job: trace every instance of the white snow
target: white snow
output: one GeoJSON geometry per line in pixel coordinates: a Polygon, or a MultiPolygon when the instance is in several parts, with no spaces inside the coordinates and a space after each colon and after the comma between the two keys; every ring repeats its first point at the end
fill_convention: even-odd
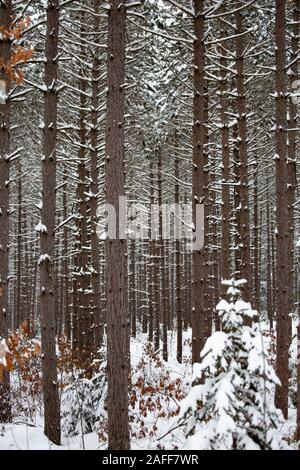
{"type": "Polygon", "coordinates": [[[0,343],[0,365],[6,366],[7,364],[6,359],[6,355],[9,351],[5,340],[3,338],[0,343]]]}
{"type": "Polygon", "coordinates": [[[36,225],[35,231],[40,233],[44,233],[46,234],[48,233],[47,228],[44,224],[42,224],[41,220],[37,226],[36,225]]]}

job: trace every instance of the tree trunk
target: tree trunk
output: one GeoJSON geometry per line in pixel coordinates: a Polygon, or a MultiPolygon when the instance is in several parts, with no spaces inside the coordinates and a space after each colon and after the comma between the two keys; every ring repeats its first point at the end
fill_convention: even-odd
{"type": "Polygon", "coordinates": [[[41,213],[42,219],[42,226],[40,230],[41,255],[40,262],[41,304],[41,336],[43,356],[43,368],[44,416],[45,435],[56,444],[60,445],[60,410],[56,364],[55,315],[54,266],[54,238],[56,203],[56,156],[57,134],[57,83],[58,65],[57,61],[58,49],[59,17],[59,0],[54,0],[48,3],[47,14],[45,81],[46,90],[44,100],[44,134],[42,168],[42,183],[43,205],[41,213]]]}
{"type": "Polygon", "coordinates": [[[17,247],[16,254],[17,258],[16,263],[16,294],[14,314],[14,328],[17,329],[20,325],[22,321],[26,318],[24,314],[24,303],[21,307],[22,301],[22,287],[21,283],[22,269],[22,244],[23,240],[22,233],[22,186],[21,163],[19,159],[17,168],[18,176],[18,211],[17,232],[16,236],[17,240],[17,247]]]}
{"type": "MultiPolygon", "coordinates": [[[[9,272],[9,189],[10,172],[8,158],[10,150],[10,102],[8,98],[4,104],[0,104],[0,338],[6,338],[8,335],[8,294],[9,272]]],[[[0,423],[11,422],[10,385],[9,374],[4,372],[3,381],[0,385],[0,423]]],[[[6,29],[10,26],[12,11],[11,0],[0,3],[0,26],[6,29]]],[[[6,64],[9,62],[11,53],[10,40],[0,39],[0,56],[6,64]]],[[[0,79],[7,81],[7,93],[8,91],[8,78],[4,71],[0,69],[0,79]]]]}
{"type": "MultiPolygon", "coordinates": [[[[182,306],[182,283],[181,260],[181,241],[180,236],[176,241],[175,249],[176,273],[176,308],[177,330],[177,359],[179,363],[182,363],[182,353],[183,339],[182,335],[183,331],[182,306]]],[[[178,157],[175,160],[175,204],[180,205],[180,164],[178,157]]],[[[180,214],[177,215],[180,217],[180,214]]]]}
{"type": "Polygon", "coordinates": [[[136,242],[133,238],[131,241],[130,272],[130,290],[129,303],[130,301],[131,333],[134,338],[135,338],[137,334],[137,297],[136,293],[137,289],[136,262],[136,242]]]}
{"type": "Polygon", "coordinates": [[[273,302],[273,296],[272,273],[272,238],[271,227],[270,214],[269,191],[269,181],[268,177],[266,181],[267,191],[267,205],[266,209],[267,217],[267,242],[266,253],[267,273],[267,277],[266,281],[267,285],[267,307],[268,317],[270,324],[270,330],[273,330],[274,321],[273,302]]]}
{"type": "Polygon", "coordinates": [[[248,169],[248,155],[247,132],[247,122],[246,93],[244,79],[244,42],[242,34],[243,32],[243,19],[241,10],[242,2],[237,1],[236,6],[237,10],[235,14],[236,24],[236,32],[237,36],[235,40],[236,44],[236,65],[237,75],[236,79],[237,91],[237,101],[236,105],[238,120],[238,138],[240,169],[240,212],[238,232],[239,233],[240,267],[240,272],[241,278],[248,281],[243,290],[243,297],[247,302],[251,302],[252,292],[252,277],[251,260],[249,208],[249,192],[248,169]]]}
{"type": "MultiPolygon", "coordinates": [[[[203,203],[206,218],[207,201],[205,201],[205,157],[204,153],[205,133],[204,118],[205,120],[205,93],[204,78],[205,56],[204,31],[205,22],[204,13],[204,0],[194,0],[195,17],[194,22],[194,80],[193,123],[193,190],[192,194],[193,204],[193,215],[194,225],[199,231],[199,227],[196,227],[196,206],[203,203]]],[[[194,249],[193,254],[192,295],[192,363],[199,362],[200,358],[200,353],[209,335],[206,317],[207,269],[207,258],[206,239],[203,248],[194,249]]],[[[203,225],[200,229],[204,229],[204,221],[197,221],[203,225]]]]}
{"type": "MultiPolygon", "coordinates": [[[[106,284],[108,359],[108,431],[109,441],[108,445],[110,450],[126,450],[130,448],[129,435],[128,408],[129,360],[129,330],[127,296],[127,241],[120,238],[121,234],[119,225],[116,239],[107,239],[106,244],[106,284]]],[[[112,0],[108,18],[108,49],[107,78],[108,82],[106,138],[106,202],[114,207],[119,220],[119,197],[125,195],[125,134],[124,130],[125,108],[125,61],[126,7],[123,0],[112,0]]]]}
{"type": "Polygon", "coordinates": [[[255,170],[254,185],[254,196],[253,225],[254,223],[253,232],[253,249],[254,253],[253,260],[254,258],[253,281],[253,285],[255,289],[254,302],[254,307],[259,313],[260,309],[260,249],[260,242],[259,219],[259,214],[258,191],[258,169],[256,166],[255,170]]]}
{"type": "Polygon", "coordinates": [[[288,413],[289,358],[289,333],[290,329],[289,306],[289,288],[286,283],[289,278],[287,261],[289,256],[288,229],[286,217],[288,204],[287,195],[287,170],[286,165],[287,143],[287,111],[286,86],[286,0],[277,0],[276,5],[276,22],[275,26],[276,48],[276,90],[277,94],[276,103],[276,184],[277,206],[276,214],[277,220],[277,225],[276,236],[277,240],[276,261],[276,289],[277,323],[277,374],[281,382],[281,386],[278,386],[276,392],[276,404],[283,412],[287,419],[288,413]]]}
{"type": "MultiPolygon", "coordinates": [[[[221,276],[222,280],[228,280],[231,278],[230,265],[230,214],[231,216],[230,207],[230,148],[229,137],[230,137],[228,121],[228,79],[227,60],[222,48],[220,50],[221,57],[220,62],[221,67],[220,72],[220,90],[221,120],[222,132],[221,136],[222,146],[222,235],[221,254],[222,258],[221,269],[221,276]]],[[[228,36],[226,29],[223,25],[223,21],[221,21],[221,36],[224,37],[228,36]]],[[[220,12],[225,13],[227,9],[224,2],[220,8],[220,12]]]]}
{"type": "MultiPolygon", "coordinates": [[[[86,97],[87,89],[87,81],[82,63],[80,69],[80,78],[79,82],[80,98],[79,126],[78,183],[77,189],[78,217],[77,223],[78,229],[78,233],[75,275],[77,279],[77,290],[76,303],[77,317],[77,348],[78,359],[85,369],[89,369],[92,359],[91,355],[94,344],[93,337],[91,331],[90,296],[90,282],[88,236],[88,218],[87,189],[87,166],[86,159],[87,137],[87,127],[86,123],[87,113],[86,111],[88,102],[86,97]]],[[[80,18],[81,24],[80,33],[82,40],[86,32],[86,15],[84,11],[81,11],[80,18]]],[[[86,49],[82,42],[81,49],[82,56],[86,53],[86,49]]]]}
{"type": "Polygon", "coordinates": [[[161,209],[159,213],[159,231],[160,245],[159,249],[160,273],[160,281],[161,295],[161,310],[162,328],[163,350],[163,358],[166,362],[168,359],[168,324],[167,301],[166,297],[167,293],[166,282],[166,255],[164,235],[163,226],[163,215],[162,206],[163,202],[162,193],[162,189],[163,185],[162,180],[162,149],[158,148],[157,152],[158,160],[158,204],[161,209]]]}
{"type": "MultiPolygon", "coordinates": [[[[63,301],[64,333],[68,341],[71,341],[71,322],[70,311],[69,280],[69,260],[68,256],[69,238],[69,230],[66,224],[63,230],[63,265],[62,269],[63,281],[63,288],[64,292],[63,301]]],[[[67,207],[68,199],[67,195],[68,189],[67,172],[65,167],[64,172],[64,181],[63,204],[63,219],[67,221],[67,207]]]]}
{"type": "MultiPolygon", "coordinates": [[[[104,313],[102,308],[100,284],[100,242],[97,233],[97,214],[99,186],[99,161],[98,138],[99,133],[98,122],[99,110],[98,112],[99,102],[98,96],[99,92],[100,66],[99,55],[99,49],[95,49],[93,60],[92,81],[92,114],[91,118],[92,122],[91,139],[91,220],[92,224],[91,243],[92,275],[93,303],[93,317],[94,325],[95,351],[98,350],[102,343],[105,319],[104,313]]],[[[99,15],[98,0],[94,0],[94,27],[95,31],[99,31],[99,15]]],[[[97,42],[101,39],[97,38],[97,42]]]]}
{"type": "MultiPolygon", "coordinates": [[[[298,112],[297,106],[292,98],[289,101],[289,117],[288,128],[289,126],[288,141],[287,170],[287,184],[288,214],[289,246],[288,250],[291,255],[287,260],[288,266],[287,271],[289,275],[287,282],[289,289],[289,296],[290,302],[289,307],[290,311],[289,313],[293,312],[296,305],[294,291],[294,249],[294,214],[295,194],[297,183],[297,171],[296,164],[297,160],[298,112]]],[[[290,59],[292,63],[291,67],[290,82],[290,88],[293,89],[294,81],[298,80],[299,74],[299,53],[300,13],[300,0],[295,0],[294,2],[292,26],[292,36],[291,43],[292,49],[290,59]]],[[[292,331],[290,328],[290,342],[292,339],[292,331]]],[[[289,326],[292,326],[291,321],[289,326]]]]}

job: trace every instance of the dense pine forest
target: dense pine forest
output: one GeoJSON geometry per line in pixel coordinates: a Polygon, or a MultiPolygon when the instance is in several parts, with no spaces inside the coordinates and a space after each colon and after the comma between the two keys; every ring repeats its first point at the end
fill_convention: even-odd
{"type": "Polygon", "coordinates": [[[0,0],[0,450],[176,450],[298,450],[300,442],[300,185],[300,0],[0,0]]]}

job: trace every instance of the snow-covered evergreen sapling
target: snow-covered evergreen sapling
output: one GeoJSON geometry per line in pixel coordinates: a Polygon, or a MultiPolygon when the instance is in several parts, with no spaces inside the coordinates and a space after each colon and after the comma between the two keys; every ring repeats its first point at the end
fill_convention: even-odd
{"type": "Polygon", "coordinates": [[[258,323],[250,327],[245,325],[246,317],[254,318],[258,313],[253,311],[250,304],[244,302],[241,298],[240,288],[246,281],[231,280],[223,283],[228,288],[229,302],[222,300],[217,307],[222,323],[222,331],[214,333],[207,341],[201,355],[201,363],[194,366],[193,380],[194,385],[189,395],[182,404],[180,419],[187,422],[188,447],[192,449],[211,450],[274,450],[286,447],[278,435],[278,429],[283,420],[281,412],[274,406],[274,390],[279,381],[273,369],[268,362],[261,332],[258,323]]]}
{"type": "Polygon", "coordinates": [[[62,430],[65,436],[69,436],[82,435],[98,431],[101,424],[107,420],[106,403],[107,395],[106,362],[103,362],[100,367],[99,372],[90,380],[81,377],[79,371],[74,377],[73,383],[63,392],[62,399],[62,430]]]}

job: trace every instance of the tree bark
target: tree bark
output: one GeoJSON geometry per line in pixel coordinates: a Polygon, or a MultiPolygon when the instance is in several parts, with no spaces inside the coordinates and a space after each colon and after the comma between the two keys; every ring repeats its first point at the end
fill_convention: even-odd
{"type": "MultiPolygon", "coordinates": [[[[220,62],[221,67],[220,72],[220,87],[221,123],[222,129],[221,133],[222,149],[222,235],[221,254],[222,258],[221,267],[221,276],[222,280],[228,280],[231,278],[230,265],[230,214],[231,216],[230,207],[230,148],[229,137],[230,137],[228,121],[228,109],[229,105],[228,100],[228,79],[227,60],[222,48],[220,50],[221,57],[220,62]]],[[[220,22],[221,30],[221,36],[224,37],[228,36],[226,29],[223,25],[223,21],[220,22]]],[[[220,13],[225,13],[226,11],[225,1],[220,8],[220,13]]]]}
{"type": "Polygon", "coordinates": [[[168,321],[167,302],[166,295],[167,297],[166,274],[166,256],[165,243],[163,231],[163,214],[162,207],[163,201],[162,192],[163,188],[162,175],[162,149],[158,147],[157,151],[158,163],[158,204],[161,209],[159,213],[159,232],[160,244],[159,249],[160,273],[161,305],[162,334],[163,346],[163,358],[166,362],[168,359],[168,321]]]}
{"type": "MultiPolygon", "coordinates": [[[[95,49],[93,60],[92,81],[92,114],[91,118],[92,122],[91,137],[91,220],[92,224],[91,243],[92,274],[93,304],[93,319],[94,327],[95,351],[98,350],[102,343],[105,320],[105,316],[102,308],[100,284],[100,242],[97,233],[97,214],[99,186],[99,160],[98,137],[99,133],[98,122],[99,113],[98,109],[99,105],[99,101],[98,97],[99,91],[100,69],[99,49],[95,49]]],[[[95,31],[99,31],[99,15],[98,0],[94,0],[94,27],[95,31]]],[[[97,36],[97,42],[100,40],[97,36]]]]}
{"type": "MultiPolygon", "coordinates": [[[[10,101],[7,97],[5,104],[0,104],[0,338],[6,338],[8,335],[8,301],[9,267],[9,199],[10,162],[8,158],[10,150],[10,101]]],[[[4,371],[3,381],[0,385],[0,422],[6,423],[11,421],[10,386],[9,374],[4,371]]],[[[11,0],[0,3],[0,26],[6,29],[10,26],[12,11],[12,5],[11,0]]],[[[5,63],[9,62],[11,54],[11,45],[10,40],[4,39],[0,39],[0,57],[2,57],[5,63]]],[[[7,92],[8,94],[9,79],[4,71],[0,69],[0,79],[7,82],[7,92]]]]}
{"type": "Polygon", "coordinates": [[[298,304],[298,328],[297,332],[298,336],[297,357],[297,422],[296,437],[296,441],[300,443],[300,279],[298,279],[298,297],[299,295],[298,304]]]}
{"type": "MultiPolygon", "coordinates": [[[[65,335],[68,341],[71,341],[71,314],[70,310],[69,281],[69,261],[68,257],[69,239],[69,230],[66,224],[63,231],[63,264],[62,268],[63,282],[63,288],[64,292],[63,301],[64,332],[65,335]]],[[[68,198],[67,196],[68,188],[67,171],[65,167],[64,172],[64,181],[63,204],[63,216],[64,220],[67,220],[67,208],[68,198]]]]}
{"type": "Polygon", "coordinates": [[[277,239],[276,262],[276,290],[277,324],[277,374],[281,382],[281,386],[278,386],[276,392],[276,404],[283,412],[287,419],[288,413],[289,360],[289,333],[290,329],[289,306],[289,288],[287,285],[287,279],[289,279],[287,259],[291,255],[288,251],[289,245],[288,241],[289,237],[286,217],[288,205],[287,192],[287,169],[286,165],[287,147],[287,114],[286,81],[286,0],[277,0],[276,5],[276,19],[275,28],[276,50],[276,137],[276,184],[277,206],[276,214],[277,222],[276,239],[277,239]]]}
{"type": "Polygon", "coordinates": [[[253,245],[254,257],[253,255],[254,263],[253,275],[254,297],[254,307],[259,313],[260,309],[260,242],[259,219],[259,213],[258,190],[258,170],[257,163],[255,168],[254,187],[254,193],[253,202],[254,206],[253,213],[253,245]]]}
{"type": "MultiPolygon", "coordinates": [[[[289,293],[290,304],[289,305],[290,313],[293,312],[296,305],[294,291],[294,281],[295,275],[294,263],[295,259],[293,245],[294,247],[294,214],[295,194],[297,183],[297,169],[296,165],[297,161],[298,111],[297,106],[292,98],[289,101],[289,118],[288,125],[289,129],[288,136],[287,169],[287,188],[288,210],[288,224],[289,246],[288,250],[291,255],[287,260],[289,277],[287,283],[290,288],[289,293]]],[[[293,89],[294,81],[298,80],[299,74],[299,53],[300,13],[300,0],[296,0],[293,2],[292,25],[291,54],[290,59],[292,63],[291,67],[290,82],[290,88],[293,89]]],[[[292,331],[290,328],[290,342],[292,339],[292,331]]],[[[292,326],[291,321],[289,326],[292,326]]]]}
{"type": "MultiPolygon", "coordinates": [[[[88,101],[86,95],[88,88],[87,80],[83,66],[81,63],[80,68],[79,90],[80,90],[79,132],[78,137],[79,143],[78,162],[78,184],[77,189],[78,217],[77,222],[78,232],[75,276],[77,284],[75,301],[77,314],[76,317],[78,323],[77,328],[77,350],[75,353],[83,367],[88,370],[92,361],[92,352],[94,344],[93,337],[91,331],[90,296],[90,273],[89,269],[88,226],[87,184],[87,157],[86,153],[87,145],[87,126],[86,122],[87,116],[87,107],[88,101]]],[[[86,49],[83,42],[86,32],[86,12],[82,10],[80,16],[80,36],[82,40],[81,49],[82,56],[86,55],[86,49]]]]}
{"type": "Polygon", "coordinates": [[[267,273],[267,277],[266,281],[267,285],[267,307],[268,317],[270,324],[270,329],[272,332],[274,324],[273,297],[272,273],[272,239],[271,226],[270,213],[271,207],[270,209],[269,194],[269,180],[268,177],[266,181],[267,191],[267,205],[266,209],[267,215],[267,242],[266,253],[267,273]]]}
{"type": "MultiPolygon", "coordinates": [[[[193,215],[194,225],[196,229],[196,207],[199,203],[204,205],[205,219],[206,217],[205,184],[205,157],[204,153],[205,133],[204,118],[205,120],[205,93],[204,78],[205,56],[204,31],[205,24],[204,11],[204,0],[194,0],[195,17],[194,20],[194,74],[193,129],[193,189],[192,193],[193,205],[193,215]]],[[[199,362],[200,358],[200,354],[209,335],[206,319],[206,309],[207,277],[207,251],[205,246],[206,240],[202,249],[194,249],[193,254],[192,293],[192,363],[199,362]]],[[[204,221],[200,221],[203,225],[202,229],[204,230],[204,221]]]]}
{"type": "MultiPolygon", "coordinates": [[[[110,450],[126,450],[130,448],[129,435],[128,408],[129,360],[129,330],[127,296],[127,241],[120,238],[120,227],[118,227],[116,240],[108,239],[106,243],[106,266],[107,284],[106,288],[107,312],[108,366],[108,431],[109,441],[108,445],[110,450]]],[[[119,197],[125,195],[125,134],[124,130],[125,108],[125,62],[126,6],[122,0],[112,0],[108,18],[108,52],[107,75],[108,85],[107,108],[106,147],[106,201],[116,209],[117,221],[119,217],[119,197]]]]}
{"type": "Polygon", "coordinates": [[[57,87],[58,61],[57,63],[58,49],[59,19],[59,0],[52,0],[47,6],[47,17],[45,80],[46,89],[44,99],[44,125],[42,171],[42,185],[43,205],[41,213],[43,227],[40,231],[40,240],[41,256],[40,260],[41,308],[41,335],[43,358],[44,423],[45,435],[56,444],[60,445],[60,410],[56,364],[55,314],[55,310],[54,261],[55,250],[54,245],[54,238],[56,203],[56,157],[57,135],[57,106],[58,102],[57,87]]]}
{"type": "Polygon", "coordinates": [[[247,283],[243,289],[243,297],[247,302],[251,302],[252,292],[252,271],[251,258],[250,235],[249,192],[248,161],[247,121],[246,94],[244,79],[244,42],[242,34],[243,32],[243,19],[241,10],[242,2],[236,1],[236,7],[237,9],[235,14],[236,24],[236,67],[237,75],[236,79],[237,91],[237,101],[236,105],[238,120],[238,138],[240,169],[240,211],[238,233],[239,233],[240,267],[240,274],[241,278],[247,280],[247,283]]]}
{"type": "MultiPolygon", "coordinates": [[[[182,282],[181,259],[181,239],[177,238],[175,246],[176,278],[176,296],[175,294],[176,302],[176,308],[177,330],[177,359],[179,363],[182,363],[182,359],[183,335],[183,329],[182,306],[182,282]]],[[[175,158],[175,204],[179,205],[180,203],[180,163],[178,158],[175,158]]]]}
{"type": "Polygon", "coordinates": [[[21,307],[22,291],[21,279],[22,273],[22,235],[22,215],[23,217],[22,208],[22,186],[21,163],[19,159],[17,168],[18,174],[18,211],[17,232],[16,236],[17,240],[16,261],[16,293],[14,315],[14,329],[18,329],[22,321],[26,318],[24,314],[25,312],[24,303],[21,307]]]}

